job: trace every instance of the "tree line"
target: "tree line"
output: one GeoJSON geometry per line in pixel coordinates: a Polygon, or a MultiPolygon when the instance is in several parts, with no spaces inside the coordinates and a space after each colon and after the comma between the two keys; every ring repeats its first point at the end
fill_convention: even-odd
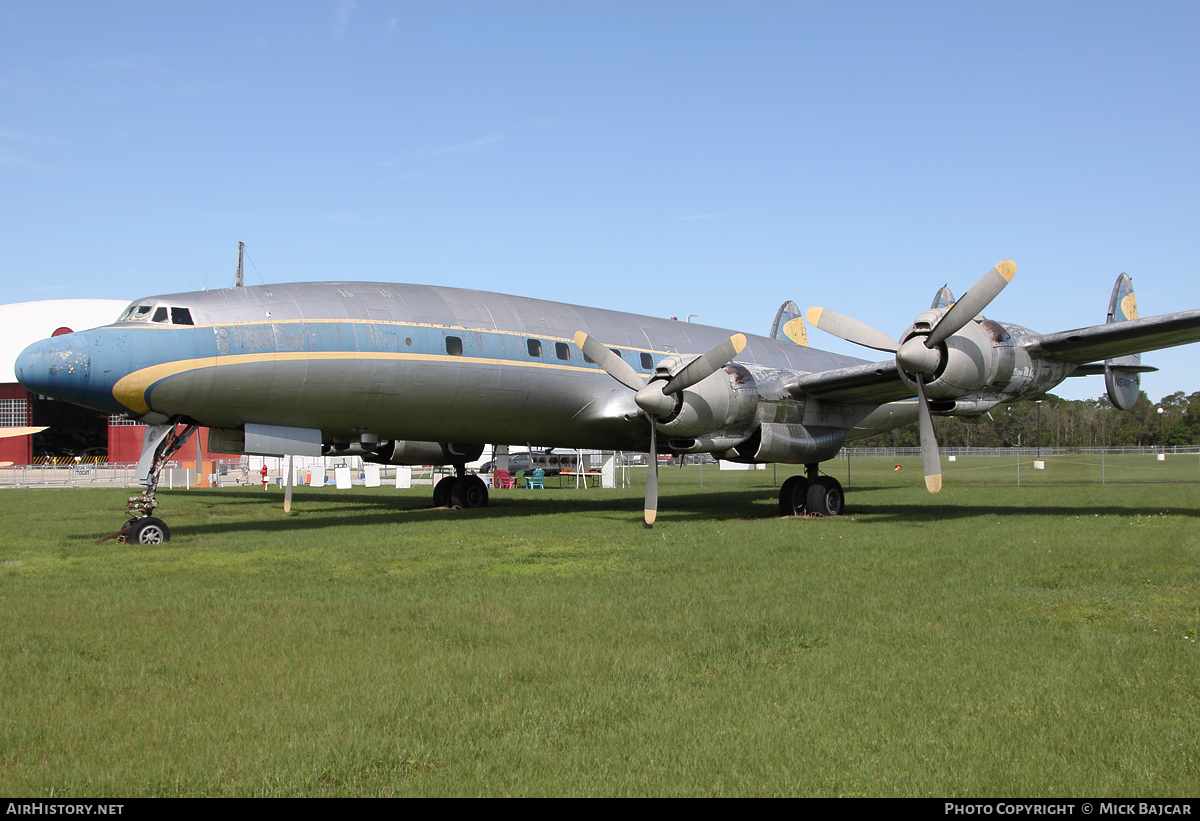
{"type": "MultiPolygon", "coordinates": [[[[945,447],[1098,447],[1200,445],[1200,391],[1186,396],[1181,390],[1152,403],[1143,390],[1133,408],[1127,412],[1114,408],[1106,396],[1091,400],[1066,400],[1052,394],[1043,395],[1041,403],[1029,400],[998,406],[974,420],[961,417],[933,417],[939,445],[945,447]]],[[[847,443],[848,447],[919,447],[918,425],[914,423],[893,431],[847,443]]]]}

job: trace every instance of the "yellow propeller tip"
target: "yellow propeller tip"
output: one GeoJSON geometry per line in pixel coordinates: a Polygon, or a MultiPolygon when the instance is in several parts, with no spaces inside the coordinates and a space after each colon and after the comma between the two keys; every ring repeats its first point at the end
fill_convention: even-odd
{"type": "Polygon", "coordinates": [[[581,331],[579,331],[574,334],[574,339],[575,343],[578,347],[582,348],[584,344],[588,337],[588,335],[581,331]]]}
{"type": "Polygon", "coordinates": [[[653,525],[656,520],[657,512],[654,510],[644,510],[644,520],[647,525],[653,525]]]}
{"type": "Polygon", "coordinates": [[[731,336],[731,341],[735,348],[736,352],[740,354],[746,346],[747,342],[746,336],[740,332],[731,336]]]}
{"type": "Polygon", "coordinates": [[[996,269],[1005,280],[1007,282],[1011,282],[1011,281],[1015,275],[1017,267],[1014,261],[1010,260],[1005,260],[996,265],[996,269]]]}
{"type": "Polygon", "coordinates": [[[925,478],[927,489],[930,493],[937,494],[942,488],[942,475],[940,474],[928,475],[925,478]]]}
{"type": "Polygon", "coordinates": [[[810,307],[806,313],[805,316],[810,325],[818,326],[823,309],[819,307],[810,307]]]}

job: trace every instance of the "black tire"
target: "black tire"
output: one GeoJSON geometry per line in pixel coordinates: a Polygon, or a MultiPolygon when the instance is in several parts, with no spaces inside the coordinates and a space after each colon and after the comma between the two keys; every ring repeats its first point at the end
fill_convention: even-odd
{"type": "Polygon", "coordinates": [[[802,475],[794,475],[785,480],[780,490],[779,503],[779,511],[781,516],[803,515],[806,511],[807,500],[809,485],[807,478],[802,475]]]}
{"type": "Polygon", "coordinates": [[[450,503],[451,507],[463,509],[474,509],[486,506],[488,502],[488,493],[485,483],[477,476],[471,475],[456,480],[450,488],[450,503]]]}
{"type": "Polygon", "coordinates": [[[807,501],[807,511],[811,514],[818,514],[824,516],[834,516],[841,515],[844,511],[844,494],[840,483],[832,477],[822,476],[812,483],[808,490],[807,501]]]}
{"type": "Polygon", "coordinates": [[[134,523],[126,535],[126,544],[155,545],[166,543],[170,541],[170,530],[162,520],[155,517],[143,517],[134,523]]]}
{"type": "Polygon", "coordinates": [[[448,507],[450,504],[451,489],[456,480],[454,476],[446,476],[435,484],[433,491],[433,502],[435,507],[448,507]]]}

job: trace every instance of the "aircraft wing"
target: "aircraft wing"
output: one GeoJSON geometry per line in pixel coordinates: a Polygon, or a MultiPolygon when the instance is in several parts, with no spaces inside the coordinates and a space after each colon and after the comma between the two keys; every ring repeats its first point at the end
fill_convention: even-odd
{"type": "Polygon", "coordinates": [[[1103,359],[1110,359],[1200,341],[1200,309],[1094,326],[1057,333],[1039,335],[1029,339],[1024,343],[1035,355],[1054,361],[1084,364],[1103,359]]]}
{"type": "Polygon", "coordinates": [[[787,388],[795,396],[811,396],[825,401],[844,404],[856,404],[885,403],[913,397],[916,392],[901,379],[895,359],[802,375],[788,383],[787,388]]]}

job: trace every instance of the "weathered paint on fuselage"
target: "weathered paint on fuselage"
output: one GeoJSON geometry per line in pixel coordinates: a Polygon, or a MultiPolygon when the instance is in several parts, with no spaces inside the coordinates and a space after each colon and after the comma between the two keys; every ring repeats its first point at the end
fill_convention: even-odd
{"type": "MultiPolygon", "coordinates": [[[[593,411],[598,405],[631,404],[629,393],[583,356],[572,340],[580,329],[621,351],[627,362],[648,378],[653,371],[642,366],[641,353],[649,353],[653,363],[670,353],[699,354],[731,335],[730,330],[534,299],[444,287],[357,282],[288,284],[159,296],[136,301],[189,308],[194,326],[125,322],[40,343],[36,357],[27,351],[18,362],[19,378],[33,390],[112,413],[180,415],[210,427],[235,427],[248,423],[320,428],[326,441],[350,441],[364,431],[384,438],[485,443],[522,441],[566,447],[645,447],[649,428],[643,420],[593,411]],[[448,353],[447,336],[462,339],[462,355],[448,353]],[[531,354],[529,339],[541,343],[541,357],[531,354]],[[567,359],[560,359],[555,345],[566,345],[567,359]]],[[[750,334],[736,363],[798,373],[845,367],[863,361],[750,334]]]]}

